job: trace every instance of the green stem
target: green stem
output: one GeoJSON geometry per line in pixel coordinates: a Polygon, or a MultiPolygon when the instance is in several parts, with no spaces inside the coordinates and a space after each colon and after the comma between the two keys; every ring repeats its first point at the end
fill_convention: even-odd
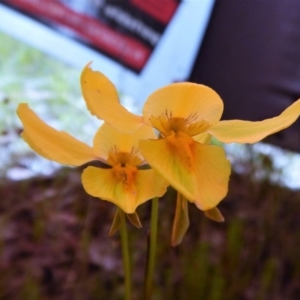
{"type": "Polygon", "coordinates": [[[155,260],[156,249],[157,239],[157,233],[158,211],[158,198],[154,198],[152,201],[151,214],[150,235],[148,243],[147,264],[145,278],[144,292],[145,300],[149,300],[151,299],[153,283],[154,270],[155,260]]]}
{"type": "Polygon", "coordinates": [[[129,253],[129,248],[128,235],[126,222],[125,213],[121,210],[118,212],[120,213],[121,221],[120,231],[122,248],[123,259],[123,263],[125,280],[125,299],[128,300],[132,300],[131,295],[131,284],[132,286],[131,277],[131,261],[129,253]]]}

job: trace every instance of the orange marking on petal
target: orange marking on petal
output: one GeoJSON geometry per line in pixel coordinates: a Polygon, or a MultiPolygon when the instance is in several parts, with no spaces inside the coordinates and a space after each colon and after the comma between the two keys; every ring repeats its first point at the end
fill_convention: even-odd
{"type": "Polygon", "coordinates": [[[118,164],[112,168],[112,172],[117,181],[123,184],[125,190],[133,195],[136,195],[137,193],[135,181],[136,181],[137,169],[137,168],[132,166],[128,164],[122,165],[124,164],[118,164]]]}
{"type": "Polygon", "coordinates": [[[120,164],[124,166],[126,164],[128,164],[132,166],[137,166],[141,164],[142,164],[143,161],[136,155],[134,154],[134,150],[133,148],[131,153],[123,152],[117,152],[117,150],[111,151],[109,152],[107,162],[110,166],[115,166],[120,164]]]}
{"type": "Polygon", "coordinates": [[[165,116],[157,117],[153,117],[153,116],[149,118],[149,120],[152,126],[156,129],[164,136],[166,136],[168,133],[168,121],[166,117],[165,116]]]}
{"type": "Polygon", "coordinates": [[[172,155],[177,156],[183,165],[189,170],[194,170],[195,163],[195,159],[194,146],[195,142],[192,138],[185,134],[178,132],[180,133],[173,134],[167,137],[166,140],[169,149],[172,154],[172,155]]]}
{"type": "Polygon", "coordinates": [[[202,120],[200,121],[195,123],[191,123],[188,127],[187,131],[189,136],[195,136],[205,132],[209,129],[212,125],[204,120],[202,120]]]}

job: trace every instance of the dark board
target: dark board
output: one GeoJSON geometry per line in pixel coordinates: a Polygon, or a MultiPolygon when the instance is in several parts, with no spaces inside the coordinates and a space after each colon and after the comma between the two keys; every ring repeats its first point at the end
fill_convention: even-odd
{"type": "MultiPolygon", "coordinates": [[[[206,34],[191,75],[190,80],[208,85],[215,89],[221,96],[225,104],[223,119],[260,120],[278,115],[289,105],[300,97],[300,1],[296,0],[217,0],[213,12],[206,34]]],[[[294,125],[286,130],[274,135],[265,141],[293,150],[300,151],[300,120],[294,125]]]]}

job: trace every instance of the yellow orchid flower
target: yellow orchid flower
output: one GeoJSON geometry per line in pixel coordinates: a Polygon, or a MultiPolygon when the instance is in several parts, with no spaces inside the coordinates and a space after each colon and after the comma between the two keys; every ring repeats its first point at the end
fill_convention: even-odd
{"type": "Polygon", "coordinates": [[[96,160],[106,164],[108,168],[101,168],[89,166],[83,170],[82,177],[82,184],[87,193],[93,196],[112,202],[126,213],[131,221],[135,221],[136,215],[130,215],[135,213],[137,206],[154,197],[161,197],[166,191],[167,184],[164,179],[160,176],[152,169],[139,169],[140,165],[144,164],[144,159],[138,149],[138,143],[139,139],[156,138],[152,128],[145,126],[140,126],[138,130],[131,134],[123,134],[118,131],[105,122],[99,129],[96,134],[93,141],[93,147],[88,146],[65,132],[58,131],[44,123],[29,107],[27,104],[23,103],[18,106],[17,113],[24,126],[24,130],[21,135],[24,140],[28,143],[30,147],[40,155],[50,160],[52,160],[64,165],[77,166],[96,160]]]}
{"type": "Polygon", "coordinates": [[[159,133],[159,139],[141,139],[139,146],[141,152],[151,167],[166,179],[182,196],[183,207],[185,199],[196,204],[199,209],[207,211],[206,215],[216,219],[223,219],[215,208],[227,193],[230,170],[230,165],[222,148],[214,145],[209,145],[207,141],[212,136],[225,143],[255,143],[267,136],[286,128],[296,121],[300,113],[300,100],[296,101],[277,117],[258,122],[254,122],[238,120],[220,121],[223,111],[223,103],[217,92],[206,86],[189,82],[171,84],[157,90],[149,96],[143,107],[142,116],[135,115],[126,110],[119,102],[115,87],[101,72],[91,70],[89,63],[83,70],[81,77],[81,87],[84,98],[91,113],[111,124],[119,131],[129,133],[146,124],[156,129],[159,133]]]}

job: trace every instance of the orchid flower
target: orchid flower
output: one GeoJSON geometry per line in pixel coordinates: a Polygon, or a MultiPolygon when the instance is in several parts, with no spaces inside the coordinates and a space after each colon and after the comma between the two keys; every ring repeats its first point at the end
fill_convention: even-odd
{"type": "Polygon", "coordinates": [[[155,170],[174,188],[178,191],[177,202],[172,235],[172,244],[176,245],[180,242],[189,225],[187,201],[193,203],[210,218],[216,221],[224,221],[223,216],[216,207],[228,192],[228,183],[231,170],[230,164],[222,147],[210,145],[210,138],[214,137],[222,143],[255,143],[270,135],[286,128],[295,122],[300,113],[300,100],[296,101],[276,117],[256,122],[238,120],[220,121],[223,111],[223,102],[218,94],[212,89],[204,85],[186,82],[171,84],[157,90],[149,96],[144,105],[141,116],[133,114],[120,104],[115,87],[106,76],[97,71],[93,71],[89,64],[82,70],[81,81],[82,92],[88,108],[92,114],[105,121],[121,132],[130,133],[147,124],[158,131],[158,138],[141,139],[139,143],[139,149],[150,166],[155,170]]]}
{"type": "MultiPolygon", "coordinates": [[[[128,134],[121,133],[105,122],[99,129],[96,134],[93,141],[93,148],[73,137],[66,132],[58,131],[44,123],[29,107],[27,104],[23,103],[18,106],[17,113],[24,126],[24,130],[21,135],[33,150],[45,158],[59,163],[64,165],[75,166],[79,166],[94,161],[99,161],[108,166],[104,168],[89,166],[85,168],[82,174],[82,183],[84,188],[87,193],[95,197],[112,202],[116,205],[128,215],[135,214],[136,209],[139,205],[152,198],[162,196],[166,191],[167,185],[164,179],[153,169],[141,169],[138,167],[146,163],[138,148],[138,141],[141,139],[155,138],[155,134],[152,128],[145,126],[140,126],[134,133],[128,134]]],[[[137,218],[132,215],[131,221],[137,218]]]]}
{"type": "Polygon", "coordinates": [[[159,139],[141,139],[138,147],[149,164],[189,201],[195,203],[198,208],[205,211],[212,209],[224,198],[227,192],[228,181],[230,173],[230,165],[222,148],[208,143],[211,136],[224,143],[255,143],[269,135],[284,129],[294,123],[300,114],[300,100],[293,103],[283,113],[276,117],[257,122],[237,120],[225,121],[220,121],[223,111],[223,102],[218,94],[212,89],[203,85],[187,82],[171,84],[157,90],[149,96],[143,107],[142,116],[133,114],[120,104],[115,87],[106,76],[97,71],[93,71],[88,64],[83,70],[81,77],[81,85],[84,98],[91,113],[100,119],[104,120],[121,132],[130,133],[145,125],[156,129],[159,133],[159,139]]]}

